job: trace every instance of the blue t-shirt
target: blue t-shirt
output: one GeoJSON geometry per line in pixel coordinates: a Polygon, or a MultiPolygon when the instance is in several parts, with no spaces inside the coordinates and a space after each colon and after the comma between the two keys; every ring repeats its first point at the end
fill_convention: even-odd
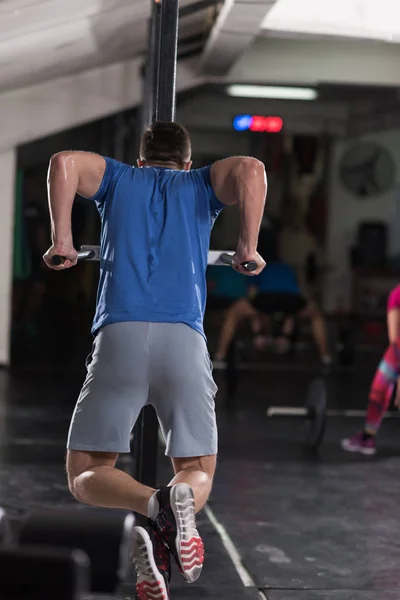
{"type": "Polygon", "coordinates": [[[298,295],[301,294],[295,271],[287,264],[279,262],[274,262],[272,263],[268,263],[261,273],[254,278],[250,278],[250,284],[255,285],[258,289],[259,293],[286,293],[298,295]]]}
{"type": "Polygon", "coordinates": [[[105,325],[118,322],[135,321],[185,323],[204,335],[203,322],[206,299],[206,274],[210,233],[216,218],[224,206],[215,196],[210,179],[210,167],[189,171],[172,170],[158,167],[135,168],[106,157],[106,169],[100,188],[94,197],[101,219],[101,246],[100,277],[97,296],[97,304],[92,330],[94,335],[105,325]]]}

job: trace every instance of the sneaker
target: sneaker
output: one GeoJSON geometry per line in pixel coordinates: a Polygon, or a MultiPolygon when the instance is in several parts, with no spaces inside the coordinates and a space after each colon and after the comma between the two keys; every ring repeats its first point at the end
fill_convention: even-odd
{"type": "Polygon", "coordinates": [[[137,596],[139,600],[170,600],[169,590],[170,574],[170,557],[169,552],[159,534],[151,528],[135,527],[135,540],[133,555],[133,560],[137,575],[136,590],[137,596]]]}
{"type": "Polygon", "coordinates": [[[186,582],[191,583],[197,580],[201,573],[204,560],[204,549],[202,540],[196,528],[194,495],[191,487],[184,482],[173,486],[160,488],[157,493],[157,498],[159,502],[160,510],[153,526],[159,533],[174,558],[181,573],[186,582]]]}
{"type": "Polygon", "coordinates": [[[365,455],[374,455],[376,452],[376,445],[375,438],[371,437],[364,439],[363,433],[361,432],[348,439],[343,439],[341,443],[342,448],[347,451],[352,452],[358,452],[365,455]]]}

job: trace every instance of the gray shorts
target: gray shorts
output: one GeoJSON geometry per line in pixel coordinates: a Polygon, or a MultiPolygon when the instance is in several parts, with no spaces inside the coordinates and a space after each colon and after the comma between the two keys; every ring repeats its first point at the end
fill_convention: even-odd
{"type": "Polygon", "coordinates": [[[202,335],[185,324],[175,323],[122,322],[105,326],[95,339],[92,353],[88,360],[86,378],[75,408],[69,432],[67,448],[75,450],[126,453],[130,451],[130,434],[142,408],[150,403],[155,408],[166,443],[166,455],[174,457],[186,457],[212,455],[217,453],[217,432],[214,400],[217,388],[212,376],[212,366],[205,340],[202,335]]]}

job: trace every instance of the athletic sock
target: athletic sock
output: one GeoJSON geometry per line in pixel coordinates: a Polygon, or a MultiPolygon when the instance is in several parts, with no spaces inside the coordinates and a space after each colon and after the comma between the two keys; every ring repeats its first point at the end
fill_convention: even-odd
{"type": "Polygon", "coordinates": [[[375,435],[364,430],[362,434],[363,438],[363,441],[367,441],[375,437],[375,435]]]}
{"type": "Polygon", "coordinates": [[[159,512],[160,508],[159,503],[157,496],[157,492],[155,492],[151,497],[149,500],[148,504],[147,515],[150,520],[155,521],[159,512]]]}

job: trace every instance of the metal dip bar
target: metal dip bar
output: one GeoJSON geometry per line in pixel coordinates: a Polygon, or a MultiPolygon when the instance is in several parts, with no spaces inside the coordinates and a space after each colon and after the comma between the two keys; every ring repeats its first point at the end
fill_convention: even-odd
{"type": "MultiPolygon", "coordinates": [[[[210,250],[208,254],[208,265],[231,266],[232,264],[233,251],[219,250],[210,250]]],[[[96,245],[82,245],[78,254],[78,262],[85,261],[100,261],[100,246],[96,245]]],[[[53,264],[60,266],[65,259],[56,255],[53,259],[53,264]]],[[[248,263],[244,263],[244,266],[250,271],[255,270],[256,266],[253,260],[248,263]]]]}

